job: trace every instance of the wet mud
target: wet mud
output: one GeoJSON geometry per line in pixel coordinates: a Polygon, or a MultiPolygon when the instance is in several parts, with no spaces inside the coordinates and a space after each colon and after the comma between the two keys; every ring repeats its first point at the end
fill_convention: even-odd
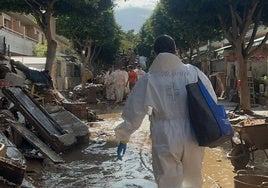
{"type": "MultiPolygon", "coordinates": [[[[123,105],[114,105],[100,104],[95,106],[91,106],[96,112],[100,118],[104,119],[104,121],[92,122],[87,123],[91,133],[89,144],[60,155],[65,159],[65,163],[59,164],[54,164],[50,162],[44,162],[43,166],[39,166],[40,171],[37,173],[27,174],[35,187],[75,188],[81,187],[86,188],[153,188],[157,187],[154,181],[151,164],[151,143],[149,135],[149,122],[148,117],[145,118],[140,129],[133,134],[128,144],[126,153],[121,162],[116,159],[116,143],[113,130],[116,125],[122,121],[121,116],[123,105]]],[[[226,142],[223,146],[211,149],[206,147],[202,171],[204,183],[203,188],[230,188],[234,187],[234,177],[237,173],[226,155],[232,148],[231,142],[226,142]]],[[[261,151],[256,151],[256,157],[254,161],[244,172],[249,173],[264,174],[268,173],[268,161],[261,151]]]]}

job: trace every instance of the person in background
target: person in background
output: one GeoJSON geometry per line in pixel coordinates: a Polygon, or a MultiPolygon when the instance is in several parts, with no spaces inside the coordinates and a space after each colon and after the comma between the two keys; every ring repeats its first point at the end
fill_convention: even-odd
{"type": "Polygon", "coordinates": [[[115,70],[112,74],[112,75],[114,79],[113,83],[114,81],[115,97],[115,103],[121,103],[123,101],[124,93],[125,86],[127,83],[124,72],[121,70],[119,66],[116,66],[115,70]]]}
{"type": "Polygon", "coordinates": [[[112,74],[113,72],[113,67],[109,67],[108,70],[105,75],[104,81],[106,98],[108,101],[112,101],[115,100],[115,95],[114,82],[113,84],[114,79],[112,74]]]}
{"type": "Polygon", "coordinates": [[[128,80],[130,92],[132,89],[135,85],[137,81],[137,74],[133,69],[133,67],[134,66],[130,65],[128,67],[129,71],[128,69],[128,75],[129,77],[128,80]]]}
{"type": "Polygon", "coordinates": [[[140,65],[137,65],[135,70],[134,70],[137,74],[137,80],[138,80],[146,74],[147,73],[143,70],[142,69],[140,65]]]}
{"type": "Polygon", "coordinates": [[[129,91],[129,85],[128,81],[129,77],[128,73],[125,68],[124,65],[121,69],[124,74],[125,79],[126,83],[124,91],[124,100],[126,98],[129,93],[130,89],[129,91]]]}
{"type": "Polygon", "coordinates": [[[197,74],[215,100],[217,99],[211,83],[207,76],[197,68],[191,68],[193,65],[184,64],[176,54],[176,46],[174,41],[169,35],[162,35],[155,40],[154,47],[154,51],[156,56],[148,72],[143,77],[139,79],[132,91],[129,95],[123,110],[122,116],[123,122],[116,126],[115,131],[116,140],[120,143],[117,149],[117,153],[120,154],[125,152],[127,142],[129,141],[130,137],[140,126],[146,114],[149,114],[152,145],[152,164],[154,176],[157,184],[159,188],[202,188],[202,177],[201,172],[204,153],[204,147],[200,147],[197,142],[191,129],[190,124],[187,102],[187,94],[185,86],[190,83],[197,82],[197,74]]]}

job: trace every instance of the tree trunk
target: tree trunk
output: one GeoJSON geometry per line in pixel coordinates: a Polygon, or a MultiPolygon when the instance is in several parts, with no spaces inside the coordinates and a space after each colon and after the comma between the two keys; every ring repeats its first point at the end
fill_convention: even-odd
{"type": "Polygon", "coordinates": [[[243,110],[250,110],[250,96],[248,84],[248,74],[247,61],[241,54],[237,55],[237,59],[239,66],[239,75],[238,80],[242,81],[241,82],[241,86],[237,89],[239,89],[240,103],[240,108],[243,110]]]}
{"type": "Polygon", "coordinates": [[[93,68],[90,60],[92,55],[92,40],[90,40],[92,39],[88,40],[87,45],[85,47],[86,51],[85,58],[85,63],[86,65],[89,70],[93,71],[93,68]]]}
{"type": "Polygon", "coordinates": [[[56,54],[57,46],[55,30],[55,20],[52,16],[52,12],[48,11],[47,11],[44,16],[44,19],[45,23],[50,23],[44,26],[43,30],[47,40],[47,48],[46,63],[45,70],[49,71],[50,76],[52,77],[54,89],[57,85],[57,73],[56,54]]]}
{"type": "Polygon", "coordinates": [[[57,42],[55,40],[51,39],[49,40],[47,40],[48,47],[46,59],[46,63],[45,70],[48,70],[51,77],[52,77],[53,83],[54,88],[55,88],[57,84],[56,85],[57,81],[56,83],[57,77],[57,69],[56,56],[57,42]]]}

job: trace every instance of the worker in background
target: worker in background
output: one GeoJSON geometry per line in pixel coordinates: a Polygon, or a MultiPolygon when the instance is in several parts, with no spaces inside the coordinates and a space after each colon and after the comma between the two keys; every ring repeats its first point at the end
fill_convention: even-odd
{"type": "Polygon", "coordinates": [[[115,69],[116,70],[112,73],[113,79],[114,77],[113,84],[114,82],[115,96],[115,101],[116,105],[118,103],[122,103],[124,96],[124,90],[127,83],[127,80],[126,80],[124,72],[120,69],[120,66],[116,66],[115,69]]]}
{"type": "Polygon", "coordinates": [[[108,70],[105,75],[104,82],[106,94],[106,98],[108,101],[112,101],[115,100],[115,96],[114,81],[113,74],[112,76],[113,71],[113,67],[109,67],[108,70]]]}
{"type": "Polygon", "coordinates": [[[132,90],[136,83],[138,79],[137,74],[134,70],[132,65],[129,65],[128,68],[128,75],[129,77],[128,80],[130,92],[132,90]]]}
{"type": "Polygon", "coordinates": [[[136,71],[137,77],[138,80],[146,74],[147,73],[143,70],[142,69],[140,65],[137,65],[135,71],[134,69],[135,73],[136,71]]]}

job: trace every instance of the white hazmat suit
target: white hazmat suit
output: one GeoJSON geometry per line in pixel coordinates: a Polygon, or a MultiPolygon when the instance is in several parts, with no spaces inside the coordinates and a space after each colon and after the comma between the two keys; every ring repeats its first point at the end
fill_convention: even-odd
{"type": "Polygon", "coordinates": [[[197,73],[210,93],[216,101],[216,96],[210,81],[200,70],[191,65],[183,64],[179,58],[175,55],[170,53],[159,53],[150,68],[148,73],[138,81],[127,99],[123,112],[122,117],[124,121],[115,128],[115,134],[117,139],[121,141],[128,141],[132,133],[139,128],[147,112],[151,110],[150,119],[151,123],[150,127],[151,131],[152,147],[152,163],[154,175],[159,188],[202,188],[202,178],[201,171],[204,152],[204,147],[199,147],[194,137],[190,127],[189,116],[187,104],[187,95],[185,85],[197,81],[197,73]]]}
{"type": "Polygon", "coordinates": [[[124,92],[127,81],[126,75],[125,75],[124,71],[120,70],[121,69],[116,69],[112,74],[113,78],[114,76],[114,80],[113,83],[114,81],[115,97],[116,101],[114,102],[118,103],[122,102],[124,97],[124,92]]]}

